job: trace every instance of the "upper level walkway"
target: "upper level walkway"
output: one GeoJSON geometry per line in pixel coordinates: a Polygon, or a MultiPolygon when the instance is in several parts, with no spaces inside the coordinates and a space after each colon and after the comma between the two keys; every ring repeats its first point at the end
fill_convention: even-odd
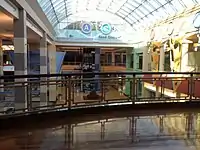
{"type": "Polygon", "coordinates": [[[153,106],[157,104],[162,104],[168,106],[167,104],[180,103],[193,102],[198,103],[200,98],[198,90],[199,84],[199,73],[175,73],[143,72],[139,73],[129,72],[104,72],[100,73],[80,73],[58,74],[29,75],[7,76],[0,76],[1,83],[0,96],[1,100],[0,105],[0,113],[4,116],[18,114],[28,114],[38,112],[44,112],[83,108],[100,107],[118,105],[133,105],[137,107],[143,105],[148,106],[153,106]]]}

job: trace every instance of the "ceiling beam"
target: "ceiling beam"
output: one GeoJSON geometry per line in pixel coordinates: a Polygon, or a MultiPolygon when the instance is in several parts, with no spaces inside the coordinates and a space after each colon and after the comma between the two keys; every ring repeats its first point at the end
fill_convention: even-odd
{"type": "Polygon", "coordinates": [[[1,10],[10,16],[11,16],[17,19],[19,18],[19,12],[18,7],[14,5],[11,1],[5,0],[1,0],[0,5],[0,10],[1,10]]]}

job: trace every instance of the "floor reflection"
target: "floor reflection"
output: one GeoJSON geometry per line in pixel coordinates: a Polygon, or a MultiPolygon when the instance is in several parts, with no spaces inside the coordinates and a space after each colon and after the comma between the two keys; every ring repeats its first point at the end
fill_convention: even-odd
{"type": "Polygon", "coordinates": [[[139,150],[163,150],[168,149],[184,150],[188,149],[195,150],[200,150],[200,129],[199,131],[200,125],[200,113],[185,113],[183,114],[177,114],[149,116],[136,116],[120,118],[116,118],[83,123],[75,124],[62,125],[54,128],[48,128],[41,130],[35,130],[27,132],[20,131],[20,134],[14,134],[11,136],[0,136],[0,146],[2,150],[47,150],[91,150],[96,149],[101,150],[106,149],[113,150],[117,149],[124,150],[134,149],[139,150]]]}

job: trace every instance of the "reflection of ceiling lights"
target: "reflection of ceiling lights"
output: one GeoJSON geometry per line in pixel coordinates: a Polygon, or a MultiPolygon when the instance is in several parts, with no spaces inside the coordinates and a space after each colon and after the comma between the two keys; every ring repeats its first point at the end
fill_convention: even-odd
{"type": "Polygon", "coordinates": [[[14,50],[14,46],[12,45],[2,45],[2,49],[5,50],[14,50]]]}

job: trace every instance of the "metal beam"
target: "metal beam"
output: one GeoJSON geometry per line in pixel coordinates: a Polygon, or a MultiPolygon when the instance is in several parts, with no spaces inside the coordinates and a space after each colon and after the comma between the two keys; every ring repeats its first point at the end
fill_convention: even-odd
{"type": "Polygon", "coordinates": [[[18,19],[19,17],[19,12],[17,6],[14,5],[11,1],[5,0],[1,0],[0,5],[0,9],[1,9],[13,17],[18,19]]]}
{"type": "Polygon", "coordinates": [[[53,42],[47,35],[47,42],[48,44],[52,44],[53,42]]]}
{"type": "Polygon", "coordinates": [[[43,37],[43,32],[33,23],[29,20],[27,18],[27,23],[26,24],[28,28],[29,28],[41,37],[43,37]]]}
{"type": "Polygon", "coordinates": [[[26,1],[22,0],[15,0],[18,4],[19,5],[27,12],[27,15],[28,13],[30,17],[31,15],[31,17],[42,29],[50,38],[54,40],[54,36],[49,30],[39,17],[37,15],[34,11],[29,5],[26,1]]]}
{"type": "Polygon", "coordinates": [[[133,47],[133,46],[132,44],[118,43],[103,43],[97,42],[99,43],[95,42],[97,43],[93,42],[56,42],[55,44],[56,46],[60,46],[65,47],[65,46],[67,47],[71,46],[72,47],[104,47],[108,48],[112,47],[110,48],[118,47],[122,48],[123,46],[123,48],[128,47],[133,47]]]}
{"type": "MultiPolygon", "coordinates": [[[[28,28],[29,28],[33,31],[38,35],[41,37],[43,37],[43,31],[35,24],[31,21],[32,20],[27,19],[27,23],[26,23],[28,28]]],[[[47,36],[47,43],[52,44],[52,39],[51,38],[47,36]]]]}

